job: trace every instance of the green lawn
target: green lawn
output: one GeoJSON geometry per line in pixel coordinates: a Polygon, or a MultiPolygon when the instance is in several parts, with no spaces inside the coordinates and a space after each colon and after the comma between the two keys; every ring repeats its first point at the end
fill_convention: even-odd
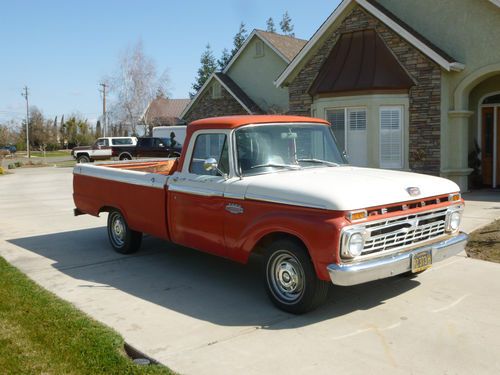
{"type": "Polygon", "coordinates": [[[137,366],[124,354],[122,338],[112,330],[98,323],[76,309],[70,304],[59,299],[51,293],[38,286],[0,257],[0,373],[5,374],[173,374],[167,368],[160,366],[137,366]]]}

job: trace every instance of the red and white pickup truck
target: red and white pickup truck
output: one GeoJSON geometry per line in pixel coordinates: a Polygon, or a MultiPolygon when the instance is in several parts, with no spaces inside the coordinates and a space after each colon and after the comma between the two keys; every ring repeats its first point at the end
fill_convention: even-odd
{"type": "Polygon", "coordinates": [[[80,164],[74,168],[74,189],[75,215],[82,214],[98,215],[108,211],[108,233],[112,248],[121,253],[132,253],[140,247],[143,232],[178,244],[244,263],[252,253],[262,254],[266,289],[272,301],[280,308],[293,313],[303,313],[316,307],[325,299],[330,283],[338,285],[353,285],[401,274],[419,273],[435,263],[463,251],[468,236],[458,231],[464,204],[456,184],[443,178],[398,171],[351,167],[337,146],[329,124],[321,119],[290,116],[235,116],[198,120],[188,126],[186,142],[180,158],[143,162],[119,162],[94,165],[80,164]]]}

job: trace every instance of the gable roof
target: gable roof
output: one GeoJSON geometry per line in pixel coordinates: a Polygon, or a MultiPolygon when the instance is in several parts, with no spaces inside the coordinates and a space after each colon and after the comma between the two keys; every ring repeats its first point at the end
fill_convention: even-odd
{"type": "Polygon", "coordinates": [[[219,72],[215,72],[210,76],[202,87],[193,98],[182,112],[180,116],[182,118],[188,113],[190,109],[197,101],[201,95],[206,89],[209,85],[212,80],[216,79],[244,109],[250,114],[259,114],[263,112],[257,104],[228,76],[223,73],[219,72]]]}
{"type": "Polygon", "coordinates": [[[336,93],[352,91],[393,90],[409,89],[415,84],[390,51],[375,30],[369,29],[342,34],[323,64],[309,91],[311,95],[330,93],[336,93]]]}
{"type": "Polygon", "coordinates": [[[143,115],[141,120],[148,122],[154,119],[171,119],[180,118],[180,116],[183,111],[189,103],[191,99],[172,99],[159,97],[150,102],[143,115]]]}
{"type": "Polygon", "coordinates": [[[283,85],[287,79],[294,71],[311,50],[320,40],[335,22],[341,19],[347,15],[347,11],[357,4],[379,20],[420,51],[447,71],[459,71],[464,70],[465,66],[436,46],[384,7],[374,0],[343,0],[316,32],[313,36],[276,80],[275,85],[279,87],[283,85]]]}
{"type": "Polygon", "coordinates": [[[288,64],[306,44],[306,40],[296,38],[290,36],[267,32],[258,29],[254,29],[237,52],[231,59],[222,72],[226,73],[238,58],[242,52],[246,49],[248,45],[254,37],[258,37],[261,40],[279,56],[288,64]]]}

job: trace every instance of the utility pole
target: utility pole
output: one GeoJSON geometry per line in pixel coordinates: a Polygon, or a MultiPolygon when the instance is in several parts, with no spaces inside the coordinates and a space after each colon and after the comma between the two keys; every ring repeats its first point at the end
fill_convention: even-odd
{"type": "Polygon", "coordinates": [[[103,136],[106,136],[106,132],[108,124],[107,123],[106,103],[106,90],[107,84],[105,83],[100,83],[100,86],[102,86],[103,102],[103,117],[104,123],[103,132],[103,136]]]}
{"type": "Polygon", "coordinates": [[[26,102],[26,137],[27,151],[27,155],[29,159],[31,156],[30,152],[29,137],[29,101],[28,97],[29,95],[27,86],[24,86],[24,91],[21,95],[25,98],[26,102]]]}

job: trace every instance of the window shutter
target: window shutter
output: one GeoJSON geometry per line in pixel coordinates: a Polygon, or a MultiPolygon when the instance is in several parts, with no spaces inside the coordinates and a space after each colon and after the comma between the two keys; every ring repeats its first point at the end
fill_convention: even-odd
{"type": "Polygon", "coordinates": [[[366,110],[364,109],[348,109],[349,123],[349,130],[366,130],[366,110]]]}
{"type": "Polygon", "coordinates": [[[334,109],[326,111],[326,120],[331,123],[333,131],[339,147],[341,151],[346,149],[345,144],[345,109],[334,109]]]}
{"type": "Polygon", "coordinates": [[[399,169],[403,167],[403,160],[402,143],[403,139],[402,134],[402,114],[403,112],[402,107],[380,107],[380,168],[388,168],[399,169]]]}

